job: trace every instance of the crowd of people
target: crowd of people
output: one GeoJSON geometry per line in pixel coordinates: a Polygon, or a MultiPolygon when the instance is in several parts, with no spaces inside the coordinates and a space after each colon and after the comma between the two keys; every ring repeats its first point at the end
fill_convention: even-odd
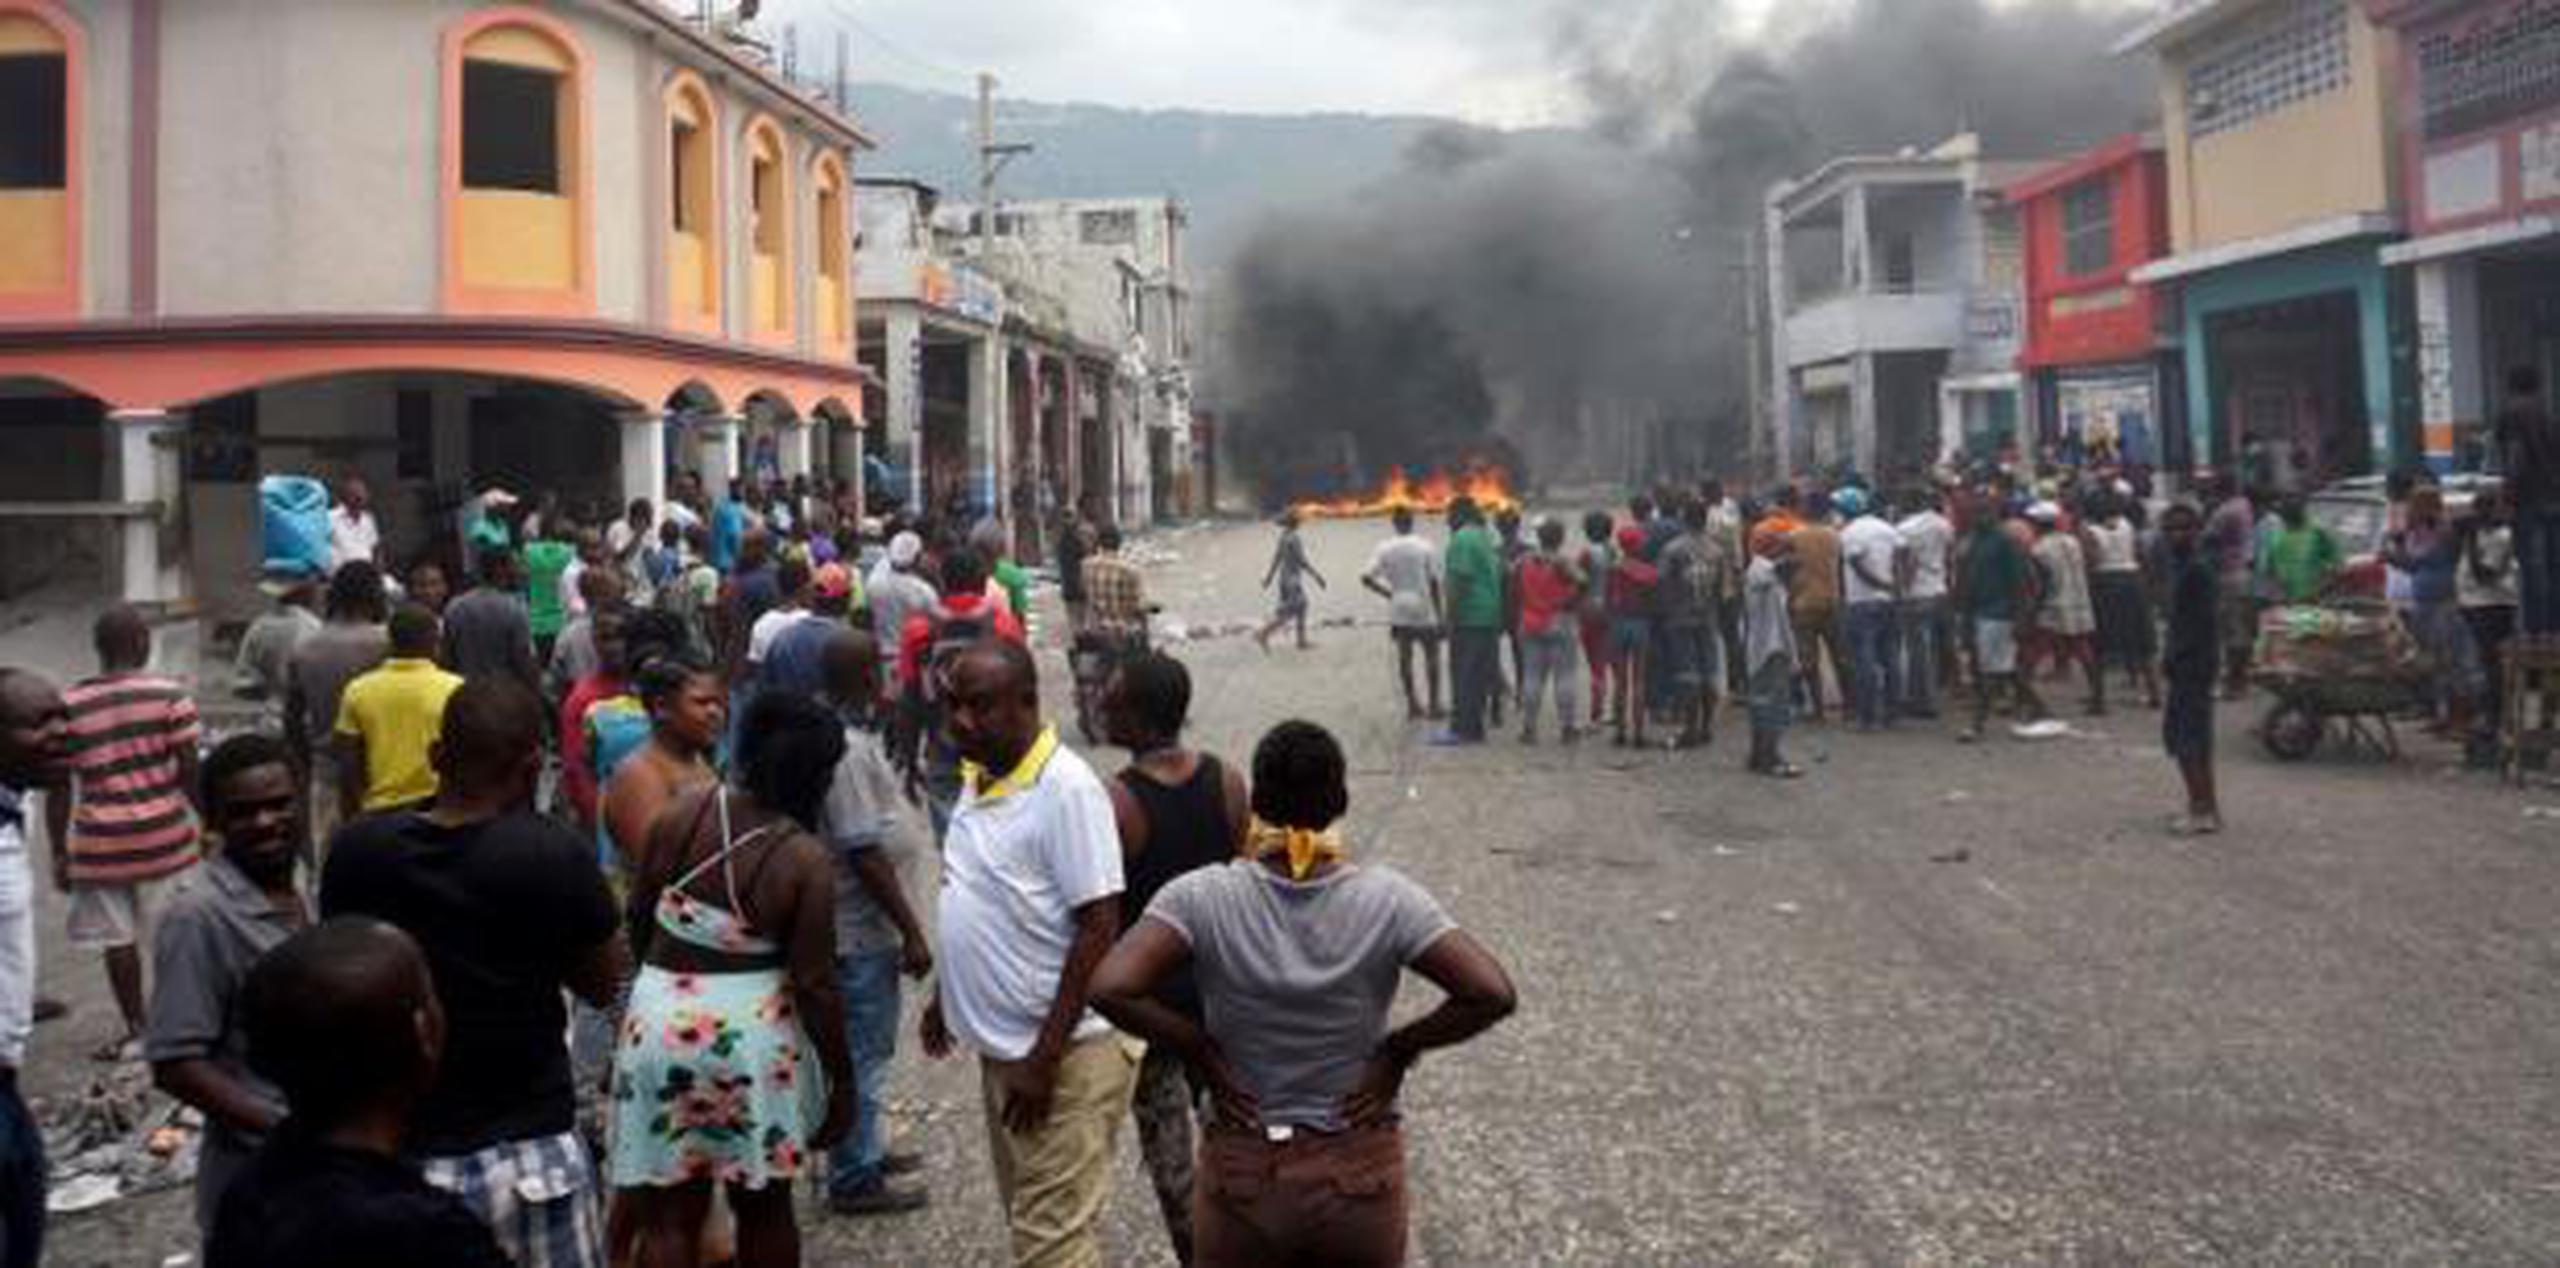
{"type": "Polygon", "coordinates": [[[1106,777],[1044,723],[1024,570],[1001,524],[842,521],[782,491],[744,487],[708,506],[688,477],[660,520],[645,502],[600,525],[558,505],[484,494],[458,531],[465,562],[386,573],[379,536],[353,535],[325,583],[279,577],[276,609],[245,637],[241,668],[276,704],[275,724],[211,746],[184,685],[152,671],[152,626],[127,606],[96,622],[98,675],[62,691],[30,672],[0,669],[0,1265],[34,1264],[43,1231],[43,1144],[14,1090],[36,1007],[28,816],[40,794],[75,946],[102,952],[126,1033],[96,1058],[148,1060],[155,1082],[207,1123],[194,1208],[210,1268],[366,1264],[779,1265],[799,1262],[798,1185],[846,1220],[923,1207],[922,1156],[892,1140],[884,1098],[910,979],[928,980],[917,1040],[931,1058],[965,1049],[980,1065],[988,1159],[1016,1263],[1095,1264],[1122,1120],[1131,1120],[1176,1256],[1198,1264],[1399,1263],[1407,1216],[1396,1094],[1416,1060],[1500,1021],[1515,999],[1501,966],[1409,878],[1355,859],[1342,748],[1314,723],[1279,724],[1244,765],[1187,747],[1189,671],[1144,643],[1150,605],[1116,528],[1069,517],[1055,528],[1071,626],[1125,637],[1101,697],[1105,732],[1131,759],[1106,777]],[[1438,1008],[1391,1027],[1388,1010],[1408,966],[1446,994],[1438,1008]],[[929,906],[916,875],[929,856],[941,873],[929,906]]]}
{"type": "MultiPolygon", "coordinates": [[[[1954,708],[1958,740],[1980,742],[1997,711],[2023,725],[2051,721],[2045,694],[2058,677],[2079,685],[2084,712],[2101,716],[2130,698],[2162,713],[2162,736],[2189,793],[2175,830],[2211,834],[2222,826],[2212,778],[2213,705],[2245,695],[2265,612],[2346,600],[2365,581],[2424,651],[2433,730],[2468,741],[2475,759],[2494,749],[2502,652],[2515,632],[2551,631],[2517,615],[2549,599],[2560,570],[2535,567],[2520,546],[2519,525],[2550,515],[2556,483],[2525,441],[2548,431],[2528,416],[2507,424],[2509,480],[2469,488],[2458,507],[2424,474],[2395,475],[2375,512],[2388,518],[2377,557],[2359,567],[2337,535],[2310,515],[2305,499],[2204,475],[2189,497],[2157,497],[2141,474],[2099,468],[2036,479],[2002,469],[1945,470],[1882,489],[1852,473],[1735,496],[1718,481],[1659,488],[1573,522],[1454,501],[1442,542],[1418,535],[1412,509],[1396,510],[1360,581],[1382,600],[1408,715],[1444,723],[1435,744],[1480,745],[1515,711],[1520,743],[1606,734],[1617,745],[1706,748],[1726,704],[1746,711],[1749,771],[1786,779],[1804,773],[1783,751],[1790,727],[1836,715],[1861,730],[1886,730],[1954,708]]],[[[1294,516],[1285,516],[1267,580],[1281,589],[1272,631],[1304,617],[1306,560],[1294,516]]]]}

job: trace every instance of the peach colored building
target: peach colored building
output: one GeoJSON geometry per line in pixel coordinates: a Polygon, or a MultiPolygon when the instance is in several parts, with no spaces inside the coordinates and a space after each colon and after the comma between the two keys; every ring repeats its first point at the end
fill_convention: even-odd
{"type": "Polygon", "coordinates": [[[599,502],[662,497],[670,470],[698,470],[716,490],[737,473],[858,473],[863,375],[855,360],[853,162],[869,141],[844,111],[780,76],[757,52],[653,0],[367,0],[0,0],[0,464],[0,520],[22,545],[0,569],[0,597],[90,570],[127,598],[237,612],[256,578],[256,479],[269,472],[368,476],[397,559],[433,549],[464,496],[491,485],[599,502]]]}

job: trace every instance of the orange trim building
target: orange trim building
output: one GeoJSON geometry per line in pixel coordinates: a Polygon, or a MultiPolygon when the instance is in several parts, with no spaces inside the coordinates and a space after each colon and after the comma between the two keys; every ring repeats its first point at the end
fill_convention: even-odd
{"type": "Polygon", "coordinates": [[[0,447],[0,529],[27,546],[0,565],[0,596],[96,574],[123,597],[235,612],[256,602],[256,480],[274,472],[367,477],[397,561],[438,550],[459,500],[492,485],[602,504],[665,497],[670,473],[694,472],[715,492],[740,474],[859,478],[864,374],[854,358],[852,171],[869,138],[837,108],[777,75],[756,53],[647,0],[359,5],[303,0],[209,7],[162,0],[0,0],[0,74],[27,76],[8,98],[61,104],[0,119],[0,447]]]}

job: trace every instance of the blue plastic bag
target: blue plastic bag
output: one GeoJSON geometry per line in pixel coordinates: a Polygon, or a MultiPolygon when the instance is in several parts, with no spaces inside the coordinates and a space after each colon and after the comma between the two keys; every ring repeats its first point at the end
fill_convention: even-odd
{"type": "Polygon", "coordinates": [[[331,551],[329,520],[330,494],[322,481],[304,476],[271,475],[259,482],[264,571],[270,575],[326,576],[330,571],[331,551]]]}

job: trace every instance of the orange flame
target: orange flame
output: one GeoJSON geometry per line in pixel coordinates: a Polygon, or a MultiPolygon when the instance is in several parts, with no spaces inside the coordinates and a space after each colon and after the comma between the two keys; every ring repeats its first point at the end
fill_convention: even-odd
{"type": "Polygon", "coordinates": [[[1436,471],[1415,482],[1400,468],[1392,469],[1384,482],[1372,493],[1358,497],[1339,497],[1298,502],[1292,509],[1303,519],[1343,519],[1384,517],[1401,508],[1420,514],[1440,514],[1461,496],[1469,497],[1490,516],[1522,507],[1508,472],[1496,464],[1469,464],[1454,471],[1436,471]]]}

